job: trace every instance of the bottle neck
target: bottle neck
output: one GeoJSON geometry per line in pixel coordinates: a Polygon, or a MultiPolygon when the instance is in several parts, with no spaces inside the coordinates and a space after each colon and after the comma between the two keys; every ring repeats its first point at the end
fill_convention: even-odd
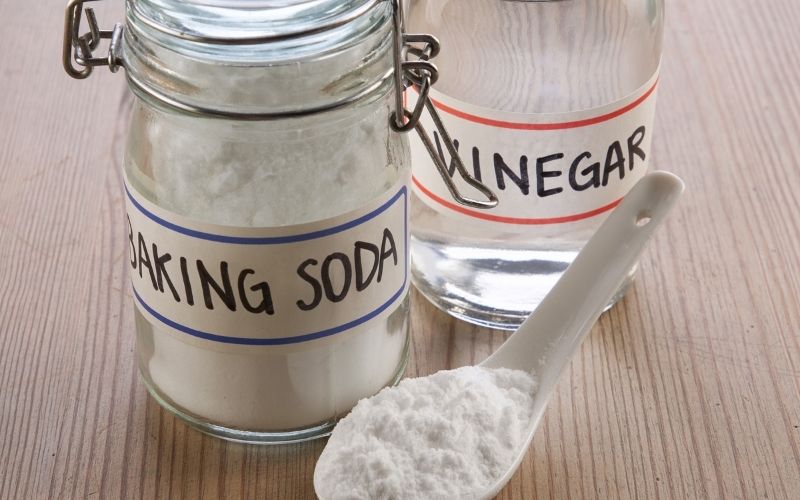
{"type": "Polygon", "coordinates": [[[441,74],[435,90],[456,99],[486,108],[510,112],[535,113],[563,113],[597,108],[630,96],[649,80],[658,69],[661,57],[664,15],[664,0],[573,0],[557,1],[415,0],[410,6],[408,27],[410,32],[430,32],[438,37],[443,47],[442,54],[436,61],[441,74]]]}

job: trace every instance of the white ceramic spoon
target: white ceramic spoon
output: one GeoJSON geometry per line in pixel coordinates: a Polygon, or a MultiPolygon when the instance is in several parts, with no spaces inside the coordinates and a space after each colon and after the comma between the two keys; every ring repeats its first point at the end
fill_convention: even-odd
{"type": "Polygon", "coordinates": [[[639,181],[588,242],[554,287],[531,315],[503,345],[480,365],[487,368],[508,368],[534,372],[539,383],[534,402],[533,416],[524,442],[517,452],[515,461],[506,473],[481,494],[479,498],[492,498],[501,490],[514,474],[528,450],[530,443],[559,378],[580,344],[639,258],[648,240],[665,219],[683,191],[685,184],[676,176],[666,172],[653,172],[639,181]]]}

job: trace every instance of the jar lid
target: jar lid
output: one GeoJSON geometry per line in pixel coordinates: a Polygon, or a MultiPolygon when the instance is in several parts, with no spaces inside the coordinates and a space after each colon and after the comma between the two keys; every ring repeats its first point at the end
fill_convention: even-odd
{"type": "Polygon", "coordinates": [[[140,97],[152,99],[186,112],[237,119],[281,118],[329,109],[355,101],[374,92],[388,93],[392,71],[392,3],[382,0],[127,0],[127,19],[124,36],[123,59],[132,88],[140,97]]]}
{"type": "Polygon", "coordinates": [[[394,103],[389,125],[397,132],[417,130],[455,200],[472,208],[491,208],[497,205],[497,196],[479,180],[469,176],[427,93],[439,74],[430,60],[439,52],[439,43],[432,35],[404,33],[402,0],[127,0],[127,24],[117,23],[112,30],[100,30],[92,9],[83,6],[92,0],[68,0],[62,54],[65,71],[74,78],[87,78],[95,66],[107,66],[113,71],[124,65],[132,90],[141,97],[174,112],[207,118],[242,120],[310,119],[315,114],[343,109],[386,94],[394,87],[394,103]],[[447,168],[418,119],[427,108],[460,174],[467,183],[486,197],[486,201],[463,196],[446,172],[447,168]],[[402,95],[406,85],[419,85],[419,98],[412,112],[404,108],[402,95]],[[102,38],[111,40],[106,58],[94,54],[102,38]],[[81,15],[88,17],[89,32],[81,35],[81,15]],[[410,53],[418,60],[404,60],[410,53]]]}
{"type": "Polygon", "coordinates": [[[129,13],[139,21],[159,31],[182,39],[205,43],[230,44],[242,45],[272,42],[311,35],[339,27],[358,18],[377,5],[382,0],[129,0],[129,13]]]}

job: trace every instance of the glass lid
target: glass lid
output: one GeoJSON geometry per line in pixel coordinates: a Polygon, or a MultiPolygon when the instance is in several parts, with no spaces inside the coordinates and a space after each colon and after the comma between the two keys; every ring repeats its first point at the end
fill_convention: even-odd
{"type": "Polygon", "coordinates": [[[385,0],[128,0],[129,14],[153,28],[173,36],[196,41],[225,44],[258,43],[267,39],[274,41],[317,33],[338,27],[357,18],[385,0]]]}

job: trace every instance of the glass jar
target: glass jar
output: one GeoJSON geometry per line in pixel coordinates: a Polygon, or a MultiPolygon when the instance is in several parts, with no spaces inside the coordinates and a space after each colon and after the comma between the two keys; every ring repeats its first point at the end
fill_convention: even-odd
{"type": "MultiPolygon", "coordinates": [[[[111,31],[97,31],[93,13],[78,0],[68,4],[64,55],[66,71],[76,78],[87,77],[95,65],[125,66],[129,83],[136,96],[124,164],[131,279],[135,305],[137,352],[141,376],[151,394],[161,405],[204,432],[233,440],[270,443],[303,440],[323,435],[358,402],[401,378],[409,352],[408,210],[409,155],[406,137],[396,131],[402,82],[397,70],[402,40],[399,6],[384,0],[254,0],[249,2],[216,0],[128,0],[126,22],[111,31]],[[93,57],[102,38],[111,39],[108,58],[93,57]],[[78,37],[82,14],[89,16],[90,33],[78,37]]],[[[417,82],[431,74],[417,73],[417,82]]]]}
{"type": "MultiPolygon", "coordinates": [[[[415,285],[437,306],[460,318],[483,325],[514,330],[541,301],[604,218],[648,168],[664,16],[663,0],[570,0],[548,1],[464,0],[410,0],[408,30],[430,32],[439,38],[444,49],[437,61],[441,76],[431,96],[469,171],[498,195],[498,207],[481,212],[453,204],[422,144],[412,138],[414,190],[412,214],[412,275],[415,285]]],[[[448,150],[438,145],[438,154],[449,162],[448,150]]],[[[614,300],[622,296],[628,281],[614,300]]]]}

